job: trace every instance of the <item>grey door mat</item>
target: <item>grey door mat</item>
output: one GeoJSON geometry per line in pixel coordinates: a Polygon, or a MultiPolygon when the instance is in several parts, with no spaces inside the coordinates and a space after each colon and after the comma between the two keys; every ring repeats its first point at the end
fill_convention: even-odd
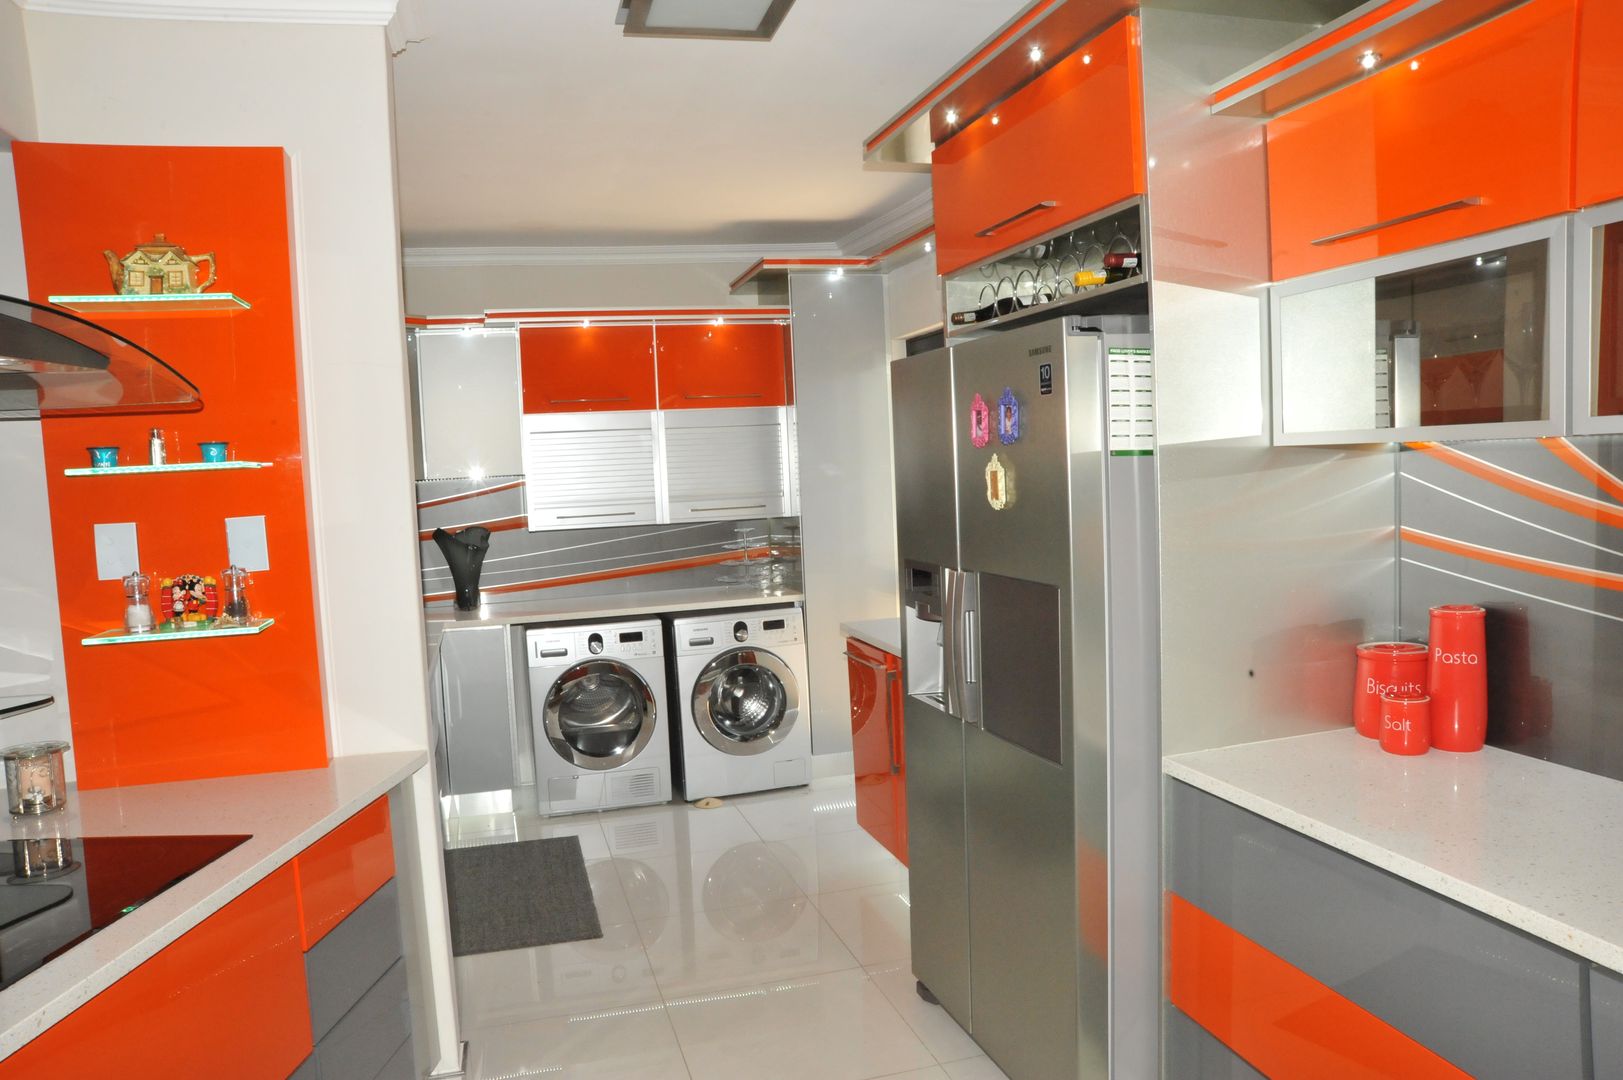
{"type": "Polygon", "coordinates": [[[599,938],[603,936],[578,838],[565,836],[448,850],[445,861],[453,953],[460,956],[599,938]]]}

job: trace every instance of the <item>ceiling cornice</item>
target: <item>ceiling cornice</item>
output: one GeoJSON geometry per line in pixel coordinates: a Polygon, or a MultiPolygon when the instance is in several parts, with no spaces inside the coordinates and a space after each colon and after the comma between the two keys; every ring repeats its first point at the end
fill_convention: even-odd
{"type": "Polygon", "coordinates": [[[13,0],[18,6],[28,12],[168,20],[367,25],[385,26],[393,18],[398,0],[13,0]]]}
{"type": "Polygon", "coordinates": [[[933,202],[928,188],[881,215],[859,226],[839,239],[836,245],[843,255],[865,257],[883,250],[897,241],[914,233],[930,224],[933,219],[933,202]]]}
{"type": "Polygon", "coordinates": [[[766,257],[837,257],[842,253],[835,244],[802,244],[798,245],[687,245],[540,247],[499,246],[481,247],[408,247],[403,250],[403,265],[416,268],[446,268],[502,266],[619,265],[699,263],[750,263],[766,257]]]}

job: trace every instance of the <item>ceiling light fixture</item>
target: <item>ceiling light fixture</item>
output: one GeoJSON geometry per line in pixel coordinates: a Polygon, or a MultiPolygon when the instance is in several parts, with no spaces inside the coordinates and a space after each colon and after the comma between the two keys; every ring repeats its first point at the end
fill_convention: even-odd
{"type": "Polygon", "coordinates": [[[1381,59],[1380,55],[1372,50],[1367,50],[1359,56],[1358,61],[1364,71],[1369,71],[1374,69],[1379,63],[1381,59]]]}
{"type": "Polygon", "coordinates": [[[1090,65],[1092,61],[1091,53],[1084,53],[1082,56],[1082,63],[1085,65],[1090,65]]]}
{"type": "Polygon", "coordinates": [[[990,119],[991,125],[996,126],[1000,124],[1000,116],[997,114],[993,114],[990,119]]]}
{"type": "Polygon", "coordinates": [[[621,0],[615,21],[623,27],[624,36],[695,38],[723,40],[771,40],[795,0],[621,0]]]}
{"type": "Polygon", "coordinates": [[[1042,59],[1043,55],[1043,51],[1040,45],[1033,44],[1028,51],[1028,57],[1032,63],[1039,63],[1042,59]]]}
{"type": "Polygon", "coordinates": [[[586,319],[582,319],[581,324],[582,328],[590,327],[592,321],[588,318],[586,319]]]}
{"type": "Polygon", "coordinates": [[[959,114],[955,109],[949,108],[945,114],[945,122],[949,125],[956,125],[959,118],[959,114]]]}
{"type": "Polygon", "coordinates": [[[844,275],[844,269],[841,267],[836,267],[828,272],[828,280],[836,280],[842,278],[844,275]]]}
{"type": "Polygon", "coordinates": [[[933,251],[933,242],[926,240],[924,243],[923,248],[924,252],[929,253],[933,251]]]}
{"type": "Polygon", "coordinates": [[[1411,60],[1409,67],[1411,71],[1416,71],[1421,67],[1419,59],[1411,60]]]}

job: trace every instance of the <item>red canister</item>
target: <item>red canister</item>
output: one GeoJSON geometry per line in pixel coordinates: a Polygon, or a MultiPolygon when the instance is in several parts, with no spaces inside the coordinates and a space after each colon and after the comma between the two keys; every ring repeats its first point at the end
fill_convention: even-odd
{"type": "Polygon", "coordinates": [[[1432,698],[1432,745],[1438,749],[1454,752],[1475,752],[1484,746],[1487,726],[1487,683],[1485,637],[1485,609],[1475,605],[1443,605],[1430,608],[1430,647],[1427,689],[1432,698]]]}
{"type": "Polygon", "coordinates": [[[1422,693],[1383,695],[1381,701],[1382,709],[1379,741],[1382,750],[1399,755],[1414,756],[1426,753],[1430,746],[1430,715],[1431,697],[1422,693]]]}
{"type": "Polygon", "coordinates": [[[1355,726],[1360,735],[1373,739],[1379,738],[1381,721],[1381,695],[1387,693],[1426,693],[1427,646],[1418,643],[1406,642],[1369,642],[1356,646],[1357,660],[1354,712],[1355,726]]]}

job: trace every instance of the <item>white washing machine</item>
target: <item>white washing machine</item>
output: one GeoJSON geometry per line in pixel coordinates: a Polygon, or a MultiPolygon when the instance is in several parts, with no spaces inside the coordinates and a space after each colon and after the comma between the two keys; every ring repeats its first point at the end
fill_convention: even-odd
{"type": "Polygon", "coordinates": [[[802,614],[797,606],[680,617],[671,620],[675,659],[673,693],[682,714],[674,729],[684,798],[690,800],[804,785],[810,781],[811,739],[806,650],[802,614]]]}
{"type": "Polygon", "coordinates": [[[667,802],[673,794],[662,625],[656,620],[629,620],[528,629],[526,633],[535,753],[537,811],[543,816],[667,802]]]}

